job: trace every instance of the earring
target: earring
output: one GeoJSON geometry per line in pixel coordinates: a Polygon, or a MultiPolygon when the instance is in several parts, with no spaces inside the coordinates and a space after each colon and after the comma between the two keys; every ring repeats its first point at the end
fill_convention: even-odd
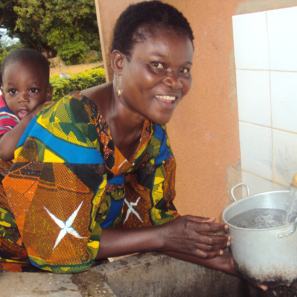
{"type": "Polygon", "coordinates": [[[118,97],[120,97],[122,94],[123,90],[119,88],[120,80],[120,76],[117,76],[117,83],[116,92],[118,97]]]}
{"type": "Polygon", "coordinates": [[[120,90],[118,86],[116,89],[117,96],[120,97],[122,93],[122,92],[121,88],[120,90]]]}

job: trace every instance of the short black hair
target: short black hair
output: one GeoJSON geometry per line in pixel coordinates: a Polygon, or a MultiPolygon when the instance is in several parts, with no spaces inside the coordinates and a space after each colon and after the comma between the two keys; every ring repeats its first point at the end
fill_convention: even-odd
{"type": "Polygon", "coordinates": [[[48,81],[49,83],[50,71],[49,63],[48,61],[45,56],[44,56],[39,52],[35,50],[29,49],[19,49],[14,51],[13,51],[6,56],[2,64],[0,75],[0,79],[1,85],[3,85],[3,81],[2,77],[4,73],[6,68],[9,64],[23,62],[28,62],[39,67],[47,83],[48,81]]]}
{"type": "Polygon", "coordinates": [[[142,32],[136,32],[139,28],[144,27],[156,26],[162,28],[167,28],[177,32],[181,32],[189,37],[192,43],[194,39],[193,32],[186,18],[174,7],[156,0],[154,1],[146,1],[131,5],[121,14],[116,23],[112,42],[111,51],[118,50],[127,56],[128,62],[130,59],[134,45],[141,40],[145,40],[145,37],[142,32]]]}

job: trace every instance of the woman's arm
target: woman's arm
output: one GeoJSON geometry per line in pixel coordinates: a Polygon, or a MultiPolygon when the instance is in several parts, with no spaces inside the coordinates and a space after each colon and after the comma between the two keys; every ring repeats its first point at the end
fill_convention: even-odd
{"type": "MultiPolygon", "coordinates": [[[[101,239],[99,251],[97,257],[99,259],[116,256],[141,252],[157,251],[174,258],[206,267],[211,269],[218,270],[239,278],[243,278],[241,274],[235,269],[233,259],[231,254],[225,251],[218,249],[220,245],[213,245],[203,244],[199,245],[210,250],[208,251],[197,249],[198,250],[193,249],[191,254],[189,253],[191,249],[186,250],[182,249],[178,251],[166,250],[162,230],[161,226],[150,227],[133,229],[103,229],[101,239]]],[[[200,228],[203,229],[214,230],[222,224],[207,224],[201,223],[200,228]]],[[[266,285],[250,284],[265,291],[269,288],[266,285]]],[[[213,236],[201,237],[197,236],[204,242],[214,238],[213,236]]],[[[229,239],[226,245],[230,244],[229,239]]],[[[218,242],[216,240],[213,244],[218,242]]]]}
{"type": "Polygon", "coordinates": [[[213,258],[223,254],[222,250],[230,244],[229,239],[229,235],[225,234],[221,235],[205,235],[200,232],[220,232],[225,231],[227,225],[214,223],[214,218],[209,219],[191,216],[184,216],[160,226],[155,226],[138,228],[124,229],[102,229],[99,251],[97,255],[97,259],[123,255],[139,252],[166,252],[171,251],[206,259],[213,258]]]}
{"type": "Polygon", "coordinates": [[[3,135],[0,139],[0,159],[4,160],[5,161],[9,161],[13,159],[14,157],[14,152],[17,146],[19,141],[30,122],[35,115],[42,109],[47,105],[52,103],[55,101],[46,101],[46,102],[38,106],[24,117],[14,128],[3,135]]]}
{"type": "Polygon", "coordinates": [[[11,130],[4,134],[0,139],[0,159],[1,159],[5,161],[9,161],[13,159],[14,157],[14,152],[21,137],[30,122],[33,117],[30,112],[11,130]]]}

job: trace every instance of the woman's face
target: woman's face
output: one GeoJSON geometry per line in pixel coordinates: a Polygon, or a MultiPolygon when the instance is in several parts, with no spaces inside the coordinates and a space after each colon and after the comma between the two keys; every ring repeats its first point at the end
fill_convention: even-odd
{"type": "Polygon", "coordinates": [[[183,96],[187,94],[191,87],[192,79],[190,70],[192,66],[193,50],[193,44],[187,36],[159,29],[159,33],[153,34],[145,33],[146,41],[135,43],[130,62],[125,58],[123,62],[121,87],[123,91],[120,99],[123,104],[135,113],[136,117],[140,117],[140,119],[147,118],[159,124],[164,124],[169,121],[175,108],[183,96]]]}

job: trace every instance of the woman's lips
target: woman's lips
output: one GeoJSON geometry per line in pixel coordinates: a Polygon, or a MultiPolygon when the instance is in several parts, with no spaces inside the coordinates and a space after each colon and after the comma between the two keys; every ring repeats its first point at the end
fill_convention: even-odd
{"type": "Polygon", "coordinates": [[[18,118],[21,119],[25,117],[28,113],[28,111],[24,109],[19,111],[18,112],[18,118]]]}
{"type": "Polygon", "coordinates": [[[155,97],[160,104],[165,108],[169,109],[173,109],[175,107],[177,100],[176,101],[177,97],[176,96],[162,95],[156,95],[155,97]]]}

